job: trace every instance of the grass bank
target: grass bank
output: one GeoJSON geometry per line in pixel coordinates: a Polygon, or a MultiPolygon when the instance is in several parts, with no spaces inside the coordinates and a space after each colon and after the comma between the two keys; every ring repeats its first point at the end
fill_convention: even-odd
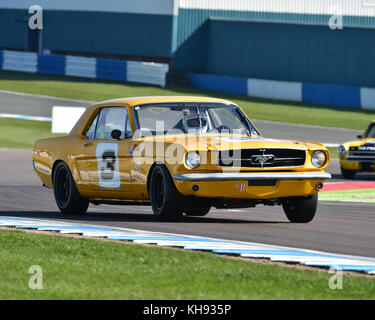
{"type": "Polygon", "coordinates": [[[35,140],[50,137],[59,136],[51,133],[51,123],[47,122],[15,119],[0,118],[0,148],[9,148],[30,149],[33,147],[35,140]]]}
{"type": "Polygon", "coordinates": [[[319,193],[319,200],[324,201],[333,201],[366,202],[370,202],[374,203],[375,201],[375,189],[356,189],[354,190],[329,191],[323,192],[325,191],[323,191],[319,193]]]}
{"type": "Polygon", "coordinates": [[[328,283],[331,276],[328,272],[293,268],[268,263],[252,262],[199,252],[189,252],[177,249],[154,247],[91,239],[67,237],[59,235],[49,235],[2,229],[0,233],[0,287],[0,299],[375,299],[375,279],[363,276],[343,275],[343,290],[330,290],[328,283]],[[32,265],[39,265],[43,271],[43,290],[31,290],[28,285],[31,275],[27,272],[32,265]]]}

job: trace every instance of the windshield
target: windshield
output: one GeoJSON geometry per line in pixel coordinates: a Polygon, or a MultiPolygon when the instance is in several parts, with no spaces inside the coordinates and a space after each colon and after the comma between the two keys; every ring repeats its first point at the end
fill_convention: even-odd
{"type": "Polygon", "coordinates": [[[370,138],[375,138],[375,124],[371,124],[368,128],[366,134],[365,132],[365,137],[370,138]]]}
{"type": "Polygon", "coordinates": [[[158,104],[138,106],[134,108],[134,115],[136,128],[140,136],[149,136],[173,134],[233,134],[260,135],[259,133],[238,107],[233,105],[217,104],[192,104],[158,104]]]}

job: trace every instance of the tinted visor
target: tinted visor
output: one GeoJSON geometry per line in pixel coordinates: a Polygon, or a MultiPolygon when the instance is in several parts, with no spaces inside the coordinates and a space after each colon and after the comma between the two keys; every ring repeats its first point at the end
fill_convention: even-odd
{"type": "Polygon", "coordinates": [[[188,120],[187,120],[186,124],[187,122],[188,127],[194,128],[195,127],[202,127],[206,126],[207,122],[208,121],[204,118],[193,118],[188,120]]]}

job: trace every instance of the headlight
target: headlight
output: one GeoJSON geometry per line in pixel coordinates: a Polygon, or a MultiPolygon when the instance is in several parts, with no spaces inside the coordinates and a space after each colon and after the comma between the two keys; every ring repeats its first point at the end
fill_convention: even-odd
{"type": "Polygon", "coordinates": [[[188,152],[186,156],[185,161],[186,165],[191,169],[194,169],[198,167],[201,163],[201,159],[200,154],[194,151],[192,152],[188,152]]]}
{"type": "Polygon", "coordinates": [[[316,151],[312,153],[311,157],[311,161],[314,166],[319,168],[320,167],[324,166],[324,165],[326,162],[326,156],[324,152],[320,151],[316,151]]]}
{"type": "Polygon", "coordinates": [[[347,151],[344,145],[340,145],[337,150],[338,154],[340,155],[344,155],[347,151]]]}

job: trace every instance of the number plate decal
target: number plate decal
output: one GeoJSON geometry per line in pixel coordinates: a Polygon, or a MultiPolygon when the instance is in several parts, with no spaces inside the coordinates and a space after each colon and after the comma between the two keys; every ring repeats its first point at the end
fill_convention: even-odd
{"type": "Polygon", "coordinates": [[[102,142],[98,144],[96,150],[96,155],[98,166],[99,186],[103,188],[108,188],[115,189],[120,188],[121,184],[119,168],[118,149],[118,142],[102,142]]]}

